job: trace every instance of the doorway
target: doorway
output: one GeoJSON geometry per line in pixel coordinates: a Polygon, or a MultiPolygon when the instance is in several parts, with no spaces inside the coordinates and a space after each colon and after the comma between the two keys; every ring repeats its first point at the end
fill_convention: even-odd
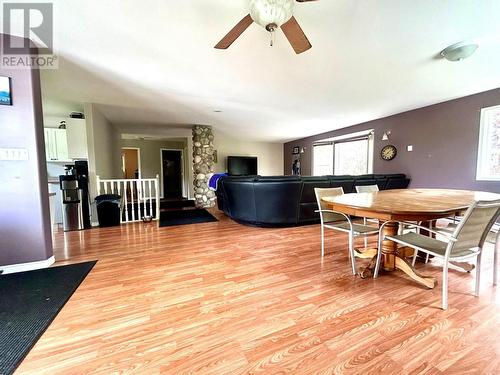
{"type": "Polygon", "coordinates": [[[140,161],[140,148],[122,148],[122,170],[124,179],[137,179],[141,178],[140,161]]]}
{"type": "Polygon", "coordinates": [[[175,200],[176,199],[183,199],[183,150],[173,149],[161,149],[161,170],[162,174],[161,178],[163,198],[175,200]]]}

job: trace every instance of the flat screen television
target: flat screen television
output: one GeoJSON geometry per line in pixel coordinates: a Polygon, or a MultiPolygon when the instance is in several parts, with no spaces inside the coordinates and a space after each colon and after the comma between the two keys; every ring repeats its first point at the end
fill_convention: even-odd
{"type": "Polygon", "coordinates": [[[253,175],[257,175],[257,157],[235,156],[227,156],[227,162],[228,174],[231,175],[236,176],[253,175]]]}

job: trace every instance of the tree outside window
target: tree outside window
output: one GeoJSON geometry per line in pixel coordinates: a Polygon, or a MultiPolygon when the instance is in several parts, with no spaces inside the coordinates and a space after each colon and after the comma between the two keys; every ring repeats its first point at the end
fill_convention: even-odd
{"type": "Polygon", "coordinates": [[[479,148],[477,170],[477,180],[500,180],[500,106],[493,107],[485,108],[481,110],[481,121],[479,143],[479,148]]]}

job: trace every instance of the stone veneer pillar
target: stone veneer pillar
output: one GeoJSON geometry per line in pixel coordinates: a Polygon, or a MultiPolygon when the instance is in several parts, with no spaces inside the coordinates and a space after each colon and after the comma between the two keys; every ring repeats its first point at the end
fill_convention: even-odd
{"type": "Polygon", "coordinates": [[[214,171],[213,167],[215,163],[214,158],[214,146],[213,142],[214,138],[211,126],[205,126],[197,125],[192,128],[193,151],[194,190],[196,206],[200,208],[207,208],[215,206],[215,201],[216,197],[214,191],[209,190],[208,185],[209,178],[213,175],[214,171]]]}

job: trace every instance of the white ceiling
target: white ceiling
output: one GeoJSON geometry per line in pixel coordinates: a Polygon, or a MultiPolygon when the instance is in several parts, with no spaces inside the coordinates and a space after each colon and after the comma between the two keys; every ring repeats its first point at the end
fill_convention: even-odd
{"type": "Polygon", "coordinates": [[[280,31],[274,48],[269,47],[269,36],[255,23],[227,50],[216,50],[212,47],[248,12],[248,0],[148,0],[55,0],[54,4],[55,18],[55,46],[60,57],[59,70],[42,72],[45,112],[51,116],[82,108],[82,102],[95,102],[110,121],[126,129],[141,127],[142,131],[170,124],[183,127],[189,124],[209,124],[221,131],[250,139],[281,142],[330,130],[494,88],[500,87],[500,21],[500,0],[321,0],[316,2],[297,4],[295,15],[313,45],[312,49],[300,55],[295,54],[280,31]],[[448,45],[468,39],[479,40],[480,48],[471,58],[459,63],[453,63],[437,58],[438,53],[448,45]]]}

